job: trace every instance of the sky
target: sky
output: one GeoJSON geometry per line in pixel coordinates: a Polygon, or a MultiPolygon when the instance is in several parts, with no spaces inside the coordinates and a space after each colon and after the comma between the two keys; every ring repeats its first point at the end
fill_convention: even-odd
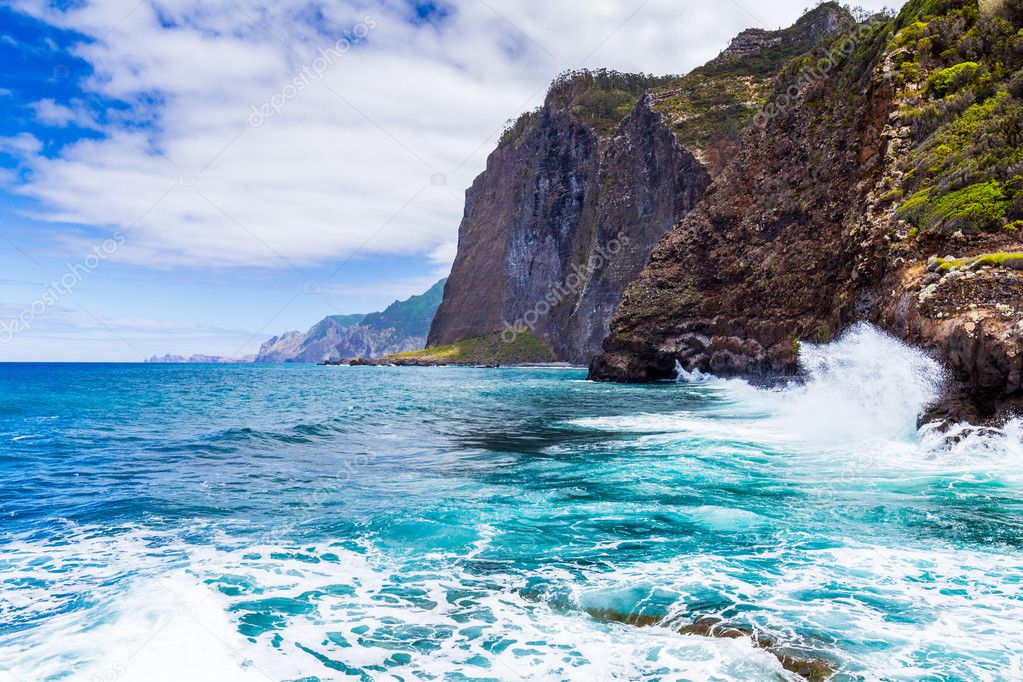
{"type": "MultiPolygon", "coordinates": [[[[480,172],[507,122],[540,104],[550,81],[566,69],[601,67],[658,74],[683,73],[717,55],[744,27],[788,27],[814,0],[589,0],[364,0],[321,2],[306,0],[4,0],[0,16],[0,361],[139,361],[155,353],[246,355],[275,333],[306,329],[326,315],[370,312],[425,290],[447,273],[455,254],[465,189],[480,172]]],[[[870,11],[895,4],[867,0],[870,11]]]]}

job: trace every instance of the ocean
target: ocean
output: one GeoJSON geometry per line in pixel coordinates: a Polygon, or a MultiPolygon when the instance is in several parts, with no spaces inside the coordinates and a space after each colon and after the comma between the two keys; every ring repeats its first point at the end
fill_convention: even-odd
{"type": "Polygon", "coordinates": [[[952,439],[916,427],[916,415],[941,385],[941,370],[926,357],[865,326],[834,344],[802,347],[807,383],[773,390],[696,374],[656,386],[588,383],[583,370],[273,366],[6,364],[0,372],[0,680],[45,680],[757,680],[804,679],[782,666],[782,657],[822,662],[837,680],[1004,680],[1023,679],[1023,429],[1017,421],[1000,430],[962,430],[952,439]],[[712,616],[743,637],[713,637],[681,632],[712,616]]]}

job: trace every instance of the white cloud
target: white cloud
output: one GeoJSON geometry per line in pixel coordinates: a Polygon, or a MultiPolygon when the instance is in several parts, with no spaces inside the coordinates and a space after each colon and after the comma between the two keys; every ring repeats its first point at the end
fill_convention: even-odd
{"type": "Polygon", "coordinates": [[[42,148],[42,143],[34,136],[28,133],[19,133],[18,135],[7,137],[0,137],[0,153],[8,154],[17,158],[29,158],[39,153],[42,148]]]}
{"type": "Polygon", "coordinates": [[[450,241],[442,244],[436,248],[428,255],[431,262],[447,271],[453,263],[457,254],[457,241],[450,241]]]}
{"type": "Polygon", "coordinates": [[[72,124],[82,128],[98,129],[97,123],[93,117],[80,101],[71,102],[74,108],[58,103],[53,99],[44,99],[30,104],[34,112],[37,120],[44,125],[60,127],[65,127],[72,124]]]}
{"type": "MultiPolygon", "coordinates": [[[[75,55],[91,64],[95,73],[84,85],[93,94],[130,102],[129,112],[108,111],[102,139],[82,139],[48,159],[24,136],[0,141],[26,158],[31,180],[16,189],[45,205],[44,220],[124,230],[128,240],[117,258],[147,265],[288,266],[342,259],[357,253],[419,254],[438,264],[449,265],[463,208],[462,190],[481,169],[504,121],[539,103],[549,80],[560,71],[582,65],[661,73],[680,73],[714,56],[738,30],[765,20],[771,29],[798,18],[802,0],[772,0],[748,6],[673,0],[596,0],[583,6],[568,0],[453,1],[444,22],[415,26],[409,9],[385,0],[310,5],[306,0],[89,1],[61,13],[42,0],[19,0],[13,6],[60,27],[73,29],[93,39],[76,46],[75,55]],[[256,129],[248,125],[252,108],[280,94],[300,69],[367,17],[375,24],[361,44],[346,53],[256,129]],[[446,176],[446,185],[430,181],[437,174],[446,176]]],[[[37,116],[48,125],[80,124],[84,110],[44,100],[35,104],[37,116]]],[[[76,249],[82,237],[64,233],[58,241],[76,249]]]]}

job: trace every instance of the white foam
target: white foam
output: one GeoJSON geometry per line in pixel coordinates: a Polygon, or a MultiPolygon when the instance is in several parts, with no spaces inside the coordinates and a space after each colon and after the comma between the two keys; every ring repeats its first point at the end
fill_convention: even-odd
{"type": "Polygon", "coordinates": [[[734,617],[737,604],[741,621],[768,633],[778,644],[816,648],[839,662],[851,677],[870,679],[912,679],[929,676],[985,680],[1020,679],[1023,651],[1013,635],[1023,614],[1017,588],[1004,580],[1023,569],[1023,559],[1011,552],[983,553],[944,547],[926,550],[851,543],[840,548],[786,550],[783,545],[774,551],[775,567],[768,575],[722,556],[689,556],[661,564],[622,566],[613,573],[591,576],[587,584],[575,587],[574,599],[583,604],[601,603],[617,591],[647,590],[677,595],[665,623],[685,626],[709,611],[690,611],[687,605],[711,593],[730,606],[725,617],[734,617]],[[806,640],[798,632],[842,632],[845,637],[864,643],[886,643],[883,647],[850,648],[806,640]]]}
{"type": "Polygon", "coordinates": [[[691,371],[687,371],[677,359],[675,365],[676,382],[681,383],[706,383],[714,379],[713,375],[702,372],[699,368],[695,368],[691,371]]]}
{"type": "MultiPolygon", "coordinates": [[[[478,575],[467,573],[448,557],[420,570],[386,560],[375,550],[353,551],[330,545],[300,548],[280,546],[223,551],[212,547],[166,546],[153,553],[149,538],[137,532],[102,538],[81,536],[61,547],[20,541],[3,553],[7,562],[29,572],[61,574],[80,552],[92,552],[94,570],[77,569],[59,589],[66,596],[95,590],[98,603],[48,617],[33,628],[0,639],[0,665],[13,680],[157,681],[206,680],[246,681],[344,676],[325,666],[317,656],[371,672],[374,679],[447,678],[461,673],[489,678],[631,680],[656,676],[666,670],[684,678],[736,680],[785,676],[776,658],[744,641],[680,637],[671,631],[602,623],[577,610],[564,611],[522,597],[522,576],[488,573],[484,588],[478,575]],[[314,592],[310,612],[289,615],[274,629],[249,640],[238,633],[239,606],[252,600],[303,600],[314,592]],[[410,651],[409,632],[430,641],[433,649],[394,664],[392,657],[397,650],[410,651]],[[243,577],[247,586],[241,596],[227,597],[215,588],[227,576],[243,577]],[[115,565],[132,568],[113,590],[101,586],[113,577],[115,565]],[[159,555],[186,558],[181,566],[160,568],[153,560],[159,555]],[[343,647],[327,635],[347,641],[343,647]]],[[[563,581],[578,580],[577,573],[555,569],[545,571],[548,578],[563,581]]],[[[479,548],[489,540],[484,527],[479,548]]]]}
{"type": "Polygon", "coordinates": [[[809,437],[832,442],[837,440],[858,441],[875,439],[900,440],[912,438],[916,431],[917,419],[926,407],[938,397],[942,379],[941,366],[921,351],[910,347],[895,338],[864,323],[851,328],[836,342],[819,345],[804,343],[800,346],[799,364],[806,377],[805,384],[781,392],[781,416],[809,437]]]}
{"type": "Polygon", "coordinates": [[[5,580],[28,583],[15,590],[5,590],[0,601],[0,612],[10,619],[16,614],[21,622],[36,620],[36,625],[0,638],[0,667],[14,681],[61,679],[101,681],[167,681],[212,679],[242,682],[266,679],[240,651],[248,648],[226,612],[224,600],[181,566],[182,550],[168,547],[155,550],[152,542],[166,543],[166,538],[146,536],[137,531],[108,535],[70,525],[61,540],[44,543],[16,540],[4,544],[0,556],[5,580]]]}
{"type": "MultiPolygon", "coordinates": [[[[631,563],[585,569],[546,564],[534,575],[547,585],[569,590],[571,609],[523,597],[524,574],[490,568],[483,577],[465,566],[473,557],[420,557],[413,565],[387,556],[369,544],[353,550],[332,544],[218,549],[225,544],[185,546],[169,536],[137,531],[102,537],[83,528],[65,545],[16,540],[2,550],[6,577],[35,576],[58,584],[22,598],[21,607],[39,597],[46,612],[61,598],[95,595],[95,605],[49,616],[37,627],[0,638],[0,664],[17,680],[69,679],[76,680],[273,680],[335,675],[308,651],[355,668],[383,667],[373,679],[447,678],[458,673],[497,678],[630,680],[657,677],[733,680],[790,678],[771,653],[754,648],[751,641],[679,636],[670,630],[598,622],[582,609],[612,607],[615,593],[669,596],[667,625],[682,626],[709,612],[690,607],[708,598],[739,607],[742,622],[760,628],[780,643],[840,661],[846,671],[871,680],[934,674],[929,658],[940,652],[940,672],[982,680],[1020,678],[1023,655],[1011,634],[1023,619],[1018,590],[1005,576],[1023,574],[1023,558],[1010,549],[979,552],[943,545],[922,549],[846,542],[843,546],[818,550],[801,547],[798,532],[761,547],[751,567],[748,555],[689,554],[672,561],[631,563]],[[286,615],[274,631],[244,639],[236,629],[246,601],[275,600],[308,602],[310,611],[286,615]],[[806,638],[801,632],[838,632],[861,642],[885,642],[885,646],[853,650],[806,638]],[[399,640],[406,652],[411,632],[433,646],[384,672],[399,640]],[[237,580],[245,585],[239,596],[227,596],[216,588],[237,580]],[[977,660],[991,661],[990,673],[976,667],[977,660]],[[123,569],[131,574],[112,584],[123,569]]],[[[707,505],[682,509],[716,531],[756,528],[765,520],[750,512],[707,505]]],[[[473,556],[495,541],[498,530],[481,525],[473,556]]]]}
{"type": "Polygon", "coordinates": [[[917,431],[918,418],[939,395],[944,381],[942,367],[925,353],[863,322],[851,328],[837,341],[826,344],[801,344],[799,361],[805,381],[775,389],[760,389],[741,381],[713,379],[704,374],[679,374],[686,389],[714,396],[706,410],[663,414],[637,414],[577,419],[569,422],[576,427],[606,431],[645,434],[677,434],[692,438],[750,444],[773,449],[783,446],[794,453],[811,452],[835,460],[852,458],[852,468],[947,467],[1018,467],[1023,461],[1023,420],[1015,420],[1002,429],[979,429],[963,424],[941,432],[933,424],[917,431]]]}

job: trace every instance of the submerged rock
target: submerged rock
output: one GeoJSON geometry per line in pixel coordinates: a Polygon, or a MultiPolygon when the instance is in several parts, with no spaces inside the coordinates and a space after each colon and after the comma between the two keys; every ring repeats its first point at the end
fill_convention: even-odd
{"type": "Polygon", "coordinates": [[[774,655],[785,669],[809,680],[816,682],[826,680],[835,673],[834,667],[825,660],[817,658],[801,658],[787,653],[769,637],[745,627],[730,624],[720,618],[712,616],[703,616],[686,625],[679,627],[670,624],[664,615],[644,614],[633,614],[610,609],[586,609],[587,614],[600,621],[618,623],[640,627],[664,627],[685,635],[733,639],[750,638],[755,646],[768,651],[774,655]]]}

